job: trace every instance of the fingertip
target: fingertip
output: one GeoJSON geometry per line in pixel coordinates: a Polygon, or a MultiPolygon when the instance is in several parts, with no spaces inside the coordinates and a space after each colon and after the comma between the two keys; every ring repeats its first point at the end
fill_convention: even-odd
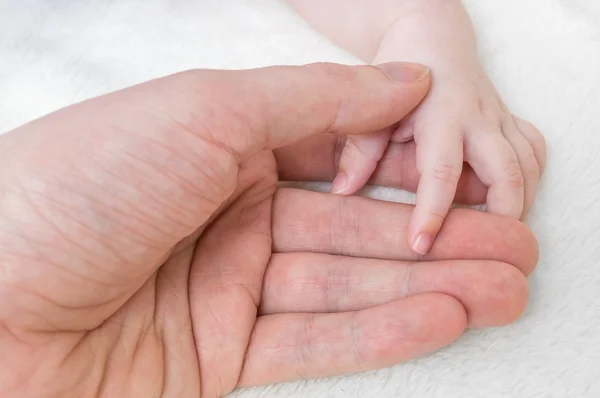
{"type": "Polygon", "coordinates": [[[529,295],[527,280],[518,268],[507,263],[493,260],[460,260],[424,262],[416,262],[411,273],[411,294],[421,294],[429,292],[435,292],[448,295],[459,301],[467,312],[469,328],[482,328],[502,326],[512,323],[522,315],[527,305],[529,295]]]}
{"type": "Polygon", "coordinates": [[[412,245],[412,250],[416,253],[420,255],[426,255],[429,251],[432,245],[433,241],[433,237],[428,233],[422,232],[424,233],[418,233],[416,237],[413,240],[412,245]]]}
{"type": "MultiPolygon", "coordinates": [[[[438,331],[440,340],[445,339],[444,346],[459,338],[469,325],[468,312],[462,303],[456,298],[446,294],[440,293],[426,293],[414,296],[413,295],[415,307],[428,304],[431,310],[429,319],[422,321],[426,324],[421,325],[425,330],[429,325],[429,329],[438,331]]],[[[424,309],[422,313],[428,313],[424,309]]]]}
{"type": "Polygon", "coordinates": [[[449,295],[441,293],[422,293],[388,303],[376,308],[380,311],[384,310],[385,318],[373,319],[373,309],[361,311],[361,315],[370,315],[368,321],[363,330],[363,335],[372,335],[370,347],[364,350],[366,356],[371,356],[370,362],[376,363],[380,366],[388,366],[412,359],[434,352],[455,342],[464,332],[468,326],[468,315],[466,310],[459,300],[449,295]],[[390,318],[389,314],[399,314],[390,318]]]}
{"type": "Polygon", "coordinates": [[[430,251],[439,232],[440,231],[444,221],[444,217],[441,215],[437,215],[433,216],[432,213],[426,210],[422,210],[423,207],[417,204],[414,210],[410,224],[409,231],[409,246],[414,253],[423,256],[427,255],[430,251]]]}
{"type": "Polygon", "coordinates": [[[433,245],[436,236],[441,227],[441,223],[435,220],[431,220],[425,212],[422,216],[421,207],[417,205],[413,211],[413,213],[409,228],[409,246],[414,253],[423,256],[427,255],[430,251],[433,245]]]}
{"type": "Polygon", "coordinates": [[[377,165],[377,161],[359,156],[355,156],[354,144],[349,146],[348,141],[346,146],[342,151],[339,163],[338,171],[332,183],[330,190],[331,194],[348,196],[354,194],[359,190],[365,186],[377,165]]]}
{"type": "Polygon", "coordinates": [[[490,283],[488,287],[490,293],[488,302],[490,305],[491,312],[496,311],[496,319],[489,319],[487,324],[482,322],[480,325],[473,323],[472,327],[492,327],[508,325],[518,320],[523,314],[527,308],[529,300],[529,285],[526,276],[517,268],[509,264],[499,263],[495,270],[497,275],[490,283]]]}
{"type": "Polygon", "coordinates": [[[353,195],[365,186],[377,165],[376,163],[373,165],[366,164],[362,166],[358,165],[354,165],[354,167],[345,167],[341,168],[331,185],[330,192],[335,195],[341,195],[346,196],[353,195]]]}
{"type": "Polygon", "coordinates": [[[342,172],[338,172],[335,178],[332,183],[330,191],[332,194],[341,195],[345,193],[347,189],[348,179],[346,173],[342,172]]]}
{"type": "Polygon", "coordinates": [[[518,320],[526,310],[529,299],[529,288],[527,279],[517,267],[506,263],[488,260],[484,261],[471,262],[475,267],[470,266],[471,270],[462,277],[470,284],[464,284],[461,292],[464,296],[459,298],[465,306],[469,316],[469,328],[481,328],[498,327],[508,325],[518,320]]]}
{"type": "Polygon", "coordinates": [[[525,276],[529,276],[535,269],[539,261],[540,251],[536,237],[527,225],[515,219],[483,212],[472,209],[464,209],[458,208],[449,212],[443,227],[435,239],[440,243],[435,245],[429,254],[434,258],[469,259],[474,260],[482,258],[504,262],[511,264],[520,270],[525,276]]]}
{"type": "Polygon", "coordinates": [[[360,136],[349,136],[341,153],[340,157],[338,173],[332,184],[331,193],[343,195],[350,195],[355,193],[364,187],[371,177],[384,154],[389,142],[389,138],[391,134],[391,129],[387,128],[376,132],[360,136]]]}

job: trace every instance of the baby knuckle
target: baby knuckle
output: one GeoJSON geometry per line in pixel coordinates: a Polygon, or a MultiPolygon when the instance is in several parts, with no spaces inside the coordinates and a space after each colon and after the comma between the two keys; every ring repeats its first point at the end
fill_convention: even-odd
{"type": "Polygon", "coordinates": [[[343,152],[344,156],[360,159],[369,158],[368,154],[364,151],[359,137],[348,137],[343,152]]]}
{"type": "Polygon", "coordinates": [[[436,206],[429,208],[425,211],[428,218],[432,221],[434,221],[440,225],[442,224],[447,215],[449,208],[450,207],[445,207],[436,206]]]}
{"type": "Polygon", "coordinates": [[[541,173],[541,169],[534,155],[532,153],[526,160],[522,169],[522,175],[525,180],[536,179],[540,177],[541,173]]]}
{"type": "Polygon", "coordinates": [[[514,161],[509,162],[506,166],[503,171],[503,180],[507,183],[517,188],[522,187],[524,183],[522,170],[520,165],[518,161],[514,159],[514,161]]]}
{"type": "Polygon", "coordinates": [[[462,170],[452,165],[448,164],[439,164],[434,167],[430,172],[431,178],[438,181],[448,184],[456,185],[461,177],[462,170]]]}

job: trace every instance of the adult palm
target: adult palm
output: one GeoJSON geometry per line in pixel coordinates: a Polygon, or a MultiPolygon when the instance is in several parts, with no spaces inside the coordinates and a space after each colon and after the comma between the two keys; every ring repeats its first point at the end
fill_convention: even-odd
{"type": "MultiPolygon", "coordinates": [[[[417,258],[405,245],[410,206],[278,187],[278,175],[312,180],[333,174],[338,136],[374,131],[391,126],[411,110],[424,96],[430,81],[408,82],[411,73],[419,75],[418,66],[396,64],[385,67],[396,81],[374,68],[322,65],[237,71],[195,71],[174,75],[78,104],[37,120],[1,138],[0,235],[0,384],[4,396],[164,396],[217,397],[238,387],[343,373],[390,365],[442,347],[457,338],[466,327],[506,324],[520,314],[526,301],[526,279],[537,259],[535,240],[521,223],[468,210],[453,211],[428,258],[417,258]]],[[[413,164],[391,155],[379,174],[381,182],[410,188],[417,182],[413,164]]],[[[467,198],[481,198],[485,189],[466,176],[467,198]]],[[[405,159],[412,159],[411,146],[401,146],[405,159]]]]}

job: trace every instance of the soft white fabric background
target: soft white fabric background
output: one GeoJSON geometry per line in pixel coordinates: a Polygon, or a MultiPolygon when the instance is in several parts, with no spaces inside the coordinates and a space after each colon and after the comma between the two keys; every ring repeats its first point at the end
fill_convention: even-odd
{"type": "MultiPolygon", "coordinates": [[[[600,162],[597,158],[600,146],[600,2],[593,0],[467,0],[467,5],[476,22],[484,59],[491,75],[512,110],[532,121],[547,135],[550,163],[529,223],[539,238],[542,255],[540,265],[531,279],[531,304],[525,316],[513,326],[493,330],[471,331],[452,346],[433,355],[389,369],[333,379],[295,383],[239,392],[239,397],[368,397],[455,398],[471,397],[504,398],[555,397],[600,398],[600,162]]],[[[323,60],[356,64],[356,60],[318,36],[302,21],[276,0],[77,0],[0,0],[0,133],[70,103],[165,74],[195,67],[244,68],[275,64],[297,64],[323,60]]],[[[396,200],[411,199],[409,195],[377,188],[376,196],[396,200]]]]}

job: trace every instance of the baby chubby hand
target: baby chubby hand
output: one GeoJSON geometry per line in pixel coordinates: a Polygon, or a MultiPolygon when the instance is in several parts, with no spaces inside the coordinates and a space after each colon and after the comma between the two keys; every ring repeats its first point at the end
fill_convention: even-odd
{"type": "Polygon", "coordinates": [[[367,135],[349,136],[339,162],[339,171],[331,189],[332,193],[350,195],[364,187],[383,155],[389,142],[406,142],[414,139],[417,149],[417,162],[420,178],[416,198],[416,205],[409,227],[409,242],[413,250],[420,254],[427,254],[453,202],[464,162],[468,163],[488,189],[486,207],[489,212],[521,219],[525,216],[535,199],[538,182],[545,166],[546,150],[544,138],[533,125],[515,116],[508,110],[485,73],[479,70],[454,72],[436,69],[432,73],[432,86],[429,94],[418,108],[395,128],[367,135]]]}

